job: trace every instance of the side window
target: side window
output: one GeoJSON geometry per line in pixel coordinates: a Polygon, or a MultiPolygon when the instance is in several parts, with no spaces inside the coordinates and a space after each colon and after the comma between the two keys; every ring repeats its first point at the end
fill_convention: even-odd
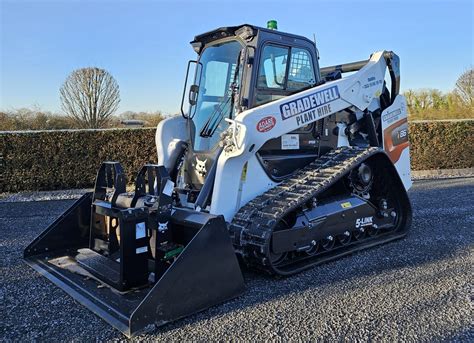
{"type": "Polygon", "coordinates": [[[257,83],[257,90],[255,98],[255,105],[261,105],[279,99],[292,92],[314,85],[316,80],[311,55],[308,50],[299,48],[293,48],[270,45],[265,45],[262,53],[259,67],[257,83]],[[289,68],[286,66],[289,62],[289,68]]]}
{"type": "Polygon", "coordinates": [[[296,90],[310,86],[315,85],[315,76],[311,58],[311,56],[307,50],[298,48],[291,48],[291,59],[290,63],[288,79],[287,88],[289,90],[296,90]]]}
{"type": "Polygon", "coordinates": [[[285,77],[287,66],[288,52],[288,48],[266,45],[263,51],[259,69],[257,87],[260,88],[279,89],[283,90],[285,86],[285,77]]]}
{"type": "Polygon", "coordinates": [[[212,96],[217,96],[221,97],[225,95],[228,75],[229,64],[225,62],[215,61],[210,61],[206,66],[205,75],[204,73],[205,83],[205,95],[212,96]]]}

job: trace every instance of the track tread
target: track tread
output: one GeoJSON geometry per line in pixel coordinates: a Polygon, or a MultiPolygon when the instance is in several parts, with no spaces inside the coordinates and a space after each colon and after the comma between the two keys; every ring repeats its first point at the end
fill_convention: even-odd
{"type": "Polygon", "coordinates": [[[278,185],[250,201],[237,212],[230,225],[230,233],[236,251],[248,266],[273,274],[280,273],[272,266],[267,257],[270,251],[270,244],[273,231],[278,222],[287,214],[309,201],[315,199],[332,185],[343,177],[358,164],[382,150],[375,147],[364,148],[356,147],[342,147],[329,152],[295,173],[289,178],[285,180],[278,185]]]}

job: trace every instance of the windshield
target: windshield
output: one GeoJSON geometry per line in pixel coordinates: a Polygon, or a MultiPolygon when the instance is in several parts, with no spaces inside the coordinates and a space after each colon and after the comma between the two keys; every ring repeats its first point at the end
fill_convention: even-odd
{"type": "Polygon", "coordinates": [[[194,150],[203,151],[211,150],[217,143],[220,137],[220,133],[226,129],[228,125],[224,118],[232,118],[234,110],[234,94],[238,93],[238,88],[240,84],[240,73],[238,65],[242,46],[239,42],[234,40],[221,43],[210,46],[204,49],[199,61],[202,69],[199,74],[201,78],[200,81],[196,75],[195,83],[199,85],[199,91],[196,108],[190,109],[190,113],[196,112],[192,118],[194,125],[193,140],[194,150]]]}

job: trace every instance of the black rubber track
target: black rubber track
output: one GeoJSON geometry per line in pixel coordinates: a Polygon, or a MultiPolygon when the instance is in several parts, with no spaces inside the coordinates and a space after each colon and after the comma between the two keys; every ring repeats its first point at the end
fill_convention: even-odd
{"type": "Polygon", "coordinates": [[[247,266],[272,274],[284,276],[294,274],[303,270],[357,251],[385,243],[405,236],[411,224],[411,206],[406,192],[395,168],[384,151],[378,148],[342,147],[327,153],[280,184],[254,199],[241,208],[235,216],[230,226],[230,231],[234,246],[237,253],[247,266]],[[385,233],[359,240],[347,245],[319,254],[303,258],[299,257],[281,264],[274,263],[270,257],[272,235],[276,226],[289,214],[297,210],[312,199],[319,200],[323,193],[340,181],[363,162],[371,164],[375,170],[375,186],[379,193],[383,193],[389,198],[399,214],[395,228],[385,233]]]}

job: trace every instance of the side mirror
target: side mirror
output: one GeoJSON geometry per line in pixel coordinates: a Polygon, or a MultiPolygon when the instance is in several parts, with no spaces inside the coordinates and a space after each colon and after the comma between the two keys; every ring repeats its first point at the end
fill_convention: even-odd
{"type": "Polygon", "coordinates": [[[197,104],[197,100],[199,92],[199,86],[194,84],[190,86],[189,95],[189,103],[191,106],[195,106],[197,104]]]}
{"type": "Polygon", "coordinates": [[[185,96],[187,92],[188,80],[191,74],[194,79],[195,84],[191,85],[188,92],[188,100],[192,108],[197,102],[197,98],[199,91],[199,87],[198,85],[201,81],[202,68],[202,64],[198,61],[190,60],[187,67],[184,86],[182,95],[181,104],[181,113],[183,117],[187,119],[193,117],[194,113],[191,113],[191,107],[188,114],[184,109],[185,96]]]}

